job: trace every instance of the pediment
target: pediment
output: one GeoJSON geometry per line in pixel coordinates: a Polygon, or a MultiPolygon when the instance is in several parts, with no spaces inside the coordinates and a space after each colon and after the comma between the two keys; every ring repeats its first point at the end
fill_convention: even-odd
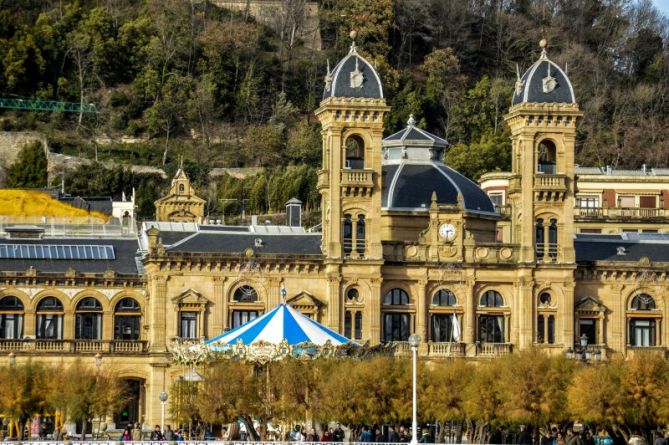
{"type": "Polygon", "coordinates": [[[319,309],[326,305],[310,293],[306,291],[301,291],[288,299],[286,302],[295,308],[300,307],[313,307],[319,309]]]}
{"type": "Polygon", "coordinates": [[[604,312],[607,308],[602,304],[594,297],[590,296],[587,296],[582,298],[576,303],[575,307],[576,311],[581,312],[604,312]]]}
{"type": "Polygon", "coordinates": [[[189,288],[178,295],[172,299],[172,302],[176,304],[183,305],[202,306],[207,304],[210,301],[204,297],[201,293],[193,289],[189,288]]]}

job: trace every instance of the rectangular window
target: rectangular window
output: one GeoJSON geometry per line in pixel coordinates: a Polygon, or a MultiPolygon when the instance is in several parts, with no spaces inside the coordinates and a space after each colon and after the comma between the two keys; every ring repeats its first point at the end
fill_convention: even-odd
{"type": "Polygon", "coordinates": [[[643,319],[635,318],[630,320],[630,343],[632,346],[647,347],[655,346],[655,327],[656,323],[654,319],[643,319]]]}
{"type": "Polygon", "coordinates": [[[583,196],[585,197],[577,197],[576,199],[576,203],[577,207],[582,208],[599,208],[600,206],[599,201],[599,197],[587,196],[583,196]]]}
{"type": "Polygon", "coordinates": [[[197,312],[180,312],[180,331],[179,336],[182,338],[193,339],[197,338],[197,312]]]}
{"type": "Polygon", "coordinates": [[[351,338],[352,328],[352,320],[351,311],[346,311],[345,313],[344,328],[344,336],[350,339],[351,338]]]}
{"type": "Polygon", "coordinates": [[[102,313],[81,313],[76,315],[76,332],[75,339],[96,340],[101,340],[101,333],[102,313]]]}
{"type": "Polygon", "coordinates": [[[19,314],[4,314],[0,316],[0,338],[5,339],[19,339],[22,337],[22,333],[23,315],[19,314]]]}
{"type": "Polygon", "coordinates": [[[582,228],[581,230],[580,228],[580,233],[587,234],[601,234],[601,229],[586,228],[582,228]]]}
{"type": "Polygon", "coordinates": [[[438,315],[432,315],[431,332],[431,340],[435,342],[450,342],[454,341],[453,336],[453,314],[440,314],[438,315]]]}
{"type": "Polygon", "coordinates": [[[37,328],[36,337],[39,339],[49,339],[62,340],[62,315],[58,314],[37,314],[37,328]]]}
{"type": "Polygon", "coordinates": [[[618,207],[623,208],[635,208],[636,206],[636,197],[634,196],[618,196],[618,207]]]}
{"type": "Polygon", "coordinates": [[[588,339],[588,344],[591,345],[598,344],[598,341],[596,333],[596,319],[579,319],[579,332],[578,336],[586,335],[588,339]]]}
{"type": "Polygon", "coordinates": [[[362,339],[362,312],[358,310],[355,314],[355,339],[358,340],[362,339]]]}
{"type": "Polygon", "coordinates": [[[500,192],[490,192],[488,195],[492,203],[495,207],[497,209],[498,209],[504,205],[504,194],[500,192]]]}
{"type": "Polygon", "coordinates": [[[252,310],[236,310],[232,312],[232,322],[231,324],[233,329],[240,326],[245,323],[254,319],[258,317],[258,311],[252,310]]]}
{"type": "Polygon", "coordinates": [[[505,343],[504,315],[479,315],[479,341],[485,343],[505,343]]]}
{"type": "Polygon", "coordinates": [[[384,316],[384,341],[388,342],[393,341],[407,341],[410,334],[409,325],[409,313],[386,313],[384,316]]]}
{"type": "Polygon", "coordinates": [[[543,314],[538,316],[537,325],[537,343],[541,344],[544,343],[544,332],[545,326],[544,322],[544,318],[543,314]]]}
{"type": "Polygon", "coordinates": [[[555,342],[555,316],[553,315],[549,315],[548,318],[548,326],[547,339],[549,344],[554,344],[555,342]]]}
{"type": "Polygon", "coordinates": [[[657,201],[656,196],[640,196],[639,199],[639,207],[644,208],[656,208],[657,206],[657,201]]]}
{"type": "Polygon", "coordinates": [[[140,340],[140,316],[115,316],[114,323],[114,340],[140,340]]]}

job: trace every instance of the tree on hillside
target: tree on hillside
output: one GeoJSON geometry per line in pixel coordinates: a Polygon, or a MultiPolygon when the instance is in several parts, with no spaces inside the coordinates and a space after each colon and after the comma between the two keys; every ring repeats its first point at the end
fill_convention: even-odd
{"type": "Polygon", "coordinates": [[[10,188],[38,188],[47,186],[47,157],[43,146],[40,142],[36,141],[27,144],[21,149],[15,162],[7,169],[6,186],[10,188]]]}

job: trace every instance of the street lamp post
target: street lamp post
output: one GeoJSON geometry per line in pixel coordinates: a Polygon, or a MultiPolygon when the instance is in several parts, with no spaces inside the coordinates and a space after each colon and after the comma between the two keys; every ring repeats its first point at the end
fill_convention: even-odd
{"type": "Polygon", "coordinates": [[[420,336],[416,334],[412,334],[408,339],[409,344],[412,350],[412,438],[410,444],[415,445],[418,443],[417,430],[417,396],[416,392],[417,382],[417,350],[421,340],[420,336]]]}
{"type": "Polygon", "coordinates": [[[168,399],[168,394],[164,391],[162,391],[159,395],[159,399],[161,403],[161,432],[164,436],[165,415],[165,406],[166,402],[168,399]]]}
{"type": "MultiPolygon", "coordinates": [[[[99,380],[100,368],[102,364],[102,355],[99,351],[95,355],[96,377],[95,383],[96,385],[96,391],[98,390],[99,380]]],[[[102,419],[102,415],[100,415],[98,419],[97,430],[97,437],[99,440],[101,427],[102,419]]]]}

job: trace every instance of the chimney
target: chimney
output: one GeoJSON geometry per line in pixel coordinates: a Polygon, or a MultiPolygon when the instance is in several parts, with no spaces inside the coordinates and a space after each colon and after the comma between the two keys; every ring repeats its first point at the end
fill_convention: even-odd
{"type": "Polygon", "coordinates": [[[301,206],[302,202],[296,198],[291,198],[286,204],[286,225],[290,227],[302,227],[302,222],[301,220],[302,216],[302,211],[301,206]]]}

